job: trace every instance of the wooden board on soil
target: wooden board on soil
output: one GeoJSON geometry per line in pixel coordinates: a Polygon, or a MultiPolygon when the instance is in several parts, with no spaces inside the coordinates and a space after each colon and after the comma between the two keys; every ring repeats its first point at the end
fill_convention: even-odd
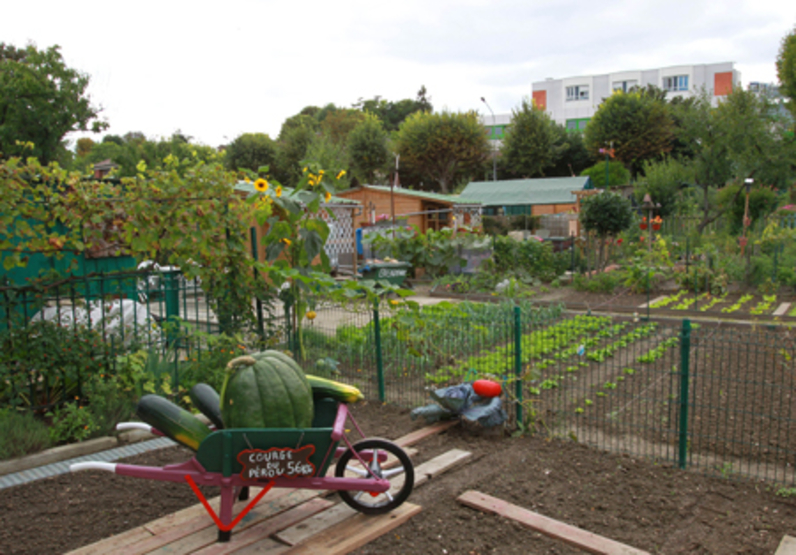
{"type": "Polygon", "coordinates": [[[469,507],[516,521],[531,529],[593,554],[602,555],[649,555],[647,551],[642,551],[587,531],[528,510],[500,499],[475,491],[468,491],[457,498],[460,503],[469,507]]]}

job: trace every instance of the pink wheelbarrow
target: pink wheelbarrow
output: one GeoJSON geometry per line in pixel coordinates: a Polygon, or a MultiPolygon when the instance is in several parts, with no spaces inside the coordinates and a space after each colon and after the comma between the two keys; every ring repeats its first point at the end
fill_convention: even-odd
{"type": "MultiPolygon", "coordinates": [[[[261,429],[249,428],[216,430],[202,441],[194,457],[184,463],[156,467],[100,462],[84,462],[71,465],[71,471],[92,469],[110,471],[116,474],[162,481],[188,482],[219,528],[218,541],[229,541],[232,529],[272,487],[338,491],[344,502],[363,514],[378,515],[391,511],[408,499],[414,484],[414,467],[404,449],[389,441],[377,438],[364,439],[352,445],[346,434],[345,424],[349,421],[361,436],[365,436],[344,404],[328,399],[315,400],[315,416],[312,429],[261,429]],[[198,485],[219,487],[221,491],[220,515],[216,515],[199,490],[198,485]],[[239,515],[233,519],[234,499],[247,500],[249,486],[264,488],[239,515]],[[326,474],[333,459],[337,459],[333,477],[326,474]]],[[[142,428],[158,435],[165,435],[143,423],[122,423],[116,429],[142,428]]]]}

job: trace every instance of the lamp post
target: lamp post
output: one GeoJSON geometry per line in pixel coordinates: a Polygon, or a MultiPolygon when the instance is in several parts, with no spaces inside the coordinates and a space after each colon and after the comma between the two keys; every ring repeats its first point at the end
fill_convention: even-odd
{"type": "MultiPolygon", "coordinates": [[[[496,181],[496,149],[494,143],[492,147],[493,169],[493,181],[496,181]]],[[[490,112],[492,116],[493,124],[492,128],[494,133],[496,122],[495,114],[485,99],[485,97],[481,97],[481,101],[486,105],[490,112]]]]}
{"type": "Polygon", "coordinates": [[[740,241],[741,247],[741,254],[743,254],[748,241],[747,236],[747,231],[750,223],[749,214],[749,200],[750,192],[754,182],[754,178],[745,178],[745,190],[746,194],[744,215],[743,222],[743,235],[740,241]]]}

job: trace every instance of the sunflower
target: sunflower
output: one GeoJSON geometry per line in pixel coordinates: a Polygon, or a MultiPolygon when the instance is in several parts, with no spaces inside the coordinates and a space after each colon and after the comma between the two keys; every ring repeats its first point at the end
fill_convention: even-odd
{"type": "Polygon", "coordinates": [[[336,178],[337,179],[339,180],[340,179],[346,174],[345,170],[341,170],[338,174],[336,178]]]}
{"type": "Polygon", "coordinates": [[[268,182],[264,179],[262,178],[258,178],[254,183],[254,187],[257,191],[262,192],[264,192],[268,190],[269,186],[268,182]]]}
{"type": "Polygon", "coordinates": [[[326,192],[325,196],[325,200],[328,204],[332,198],[332,194],[330,192],[326,192]]]}
{"type": "Polygon", "coordinates": [[[282,193],[282,187],[278,185],[275,190],[275,193],[277,197],[281,197],[282,193]]]}
{"type": "Polygon", "coordinates": [[[292,242],[291,241],[290,239],[286,238],[282,238],[281,240],[286,246],[290,246],[292,242]]]}

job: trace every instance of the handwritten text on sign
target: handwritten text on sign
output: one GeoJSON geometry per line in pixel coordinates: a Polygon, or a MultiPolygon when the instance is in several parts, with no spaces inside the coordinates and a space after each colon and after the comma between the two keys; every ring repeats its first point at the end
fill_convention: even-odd
{"type": "Polygon", "coordinates": [[[244,466],[240,476],[245,480],[262,479],[271,479],[280,477],[291,478],[312,476],[315,472],[315,466],[308,460],[315,453],[315,446],[309,444],[299,449],[283,448],[273,448],[266,450],[252,449],[239,452],[237,459],[244,466]]]}

